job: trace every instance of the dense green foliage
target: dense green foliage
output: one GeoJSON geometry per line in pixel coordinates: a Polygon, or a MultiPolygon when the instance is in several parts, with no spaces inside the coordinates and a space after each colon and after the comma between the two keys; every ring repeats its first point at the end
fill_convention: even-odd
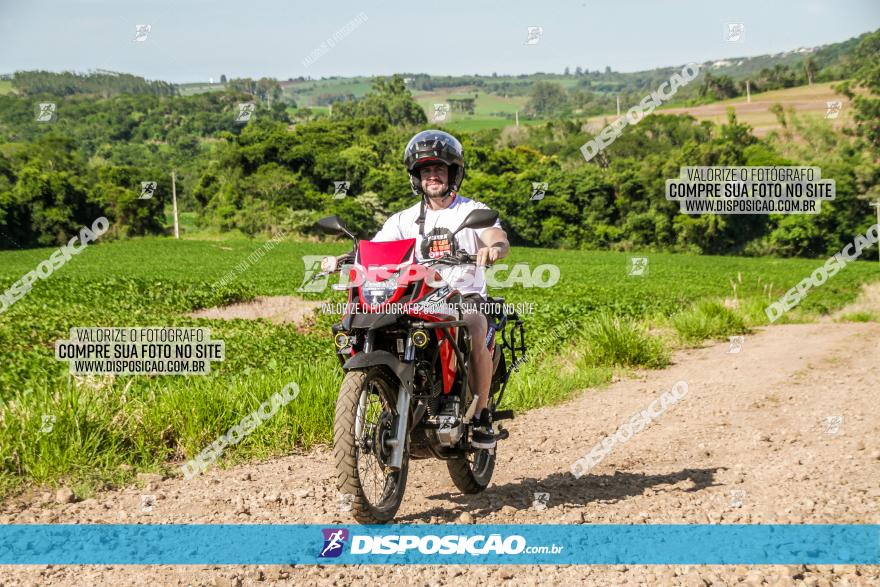
{"type": "Polygon", "coordinates": [[[13,78],[13,87],[19,94],[31,96],[50,94],[57,96],[64,96],[76,94],[95,94],[106,97],[123,93],[129,94],[175,95],[176,90],[174,85],[163,81],[150,81],[138,76],[116,72],[82,74],[74,72],[55,73],[46,71],[18,71],[13,78]]]}
{"type": "MultiPolygon", "coordinates": [[[[58,120],[47,125],[34,122],[32,97],[0,96],[0,247],[9,248],[58,243],[100,213],[111,219],[115,235],[136,235],[160,232],[164,206],[170,199],[170,170],[177,169],[180,208],[197,212],[200,224],[220,231],[239,230],[249,235],[282,229],[308,233],[319,216],[336,212],[362,234],[371,235],[388,215],[414,202],[400,156],[409,137],[430,124],[401,76],[377,81],[365,98],[336,103],[331,117],[289,119],[285,104],[266,102],[279,88],[270,80],[234,80],[228,83],[252,94],[223,91],[187,97],[134,94],[102,99],[80,95],[58,98],[58,120]],[[260,99],[255,116],[246,124],[236,123],[238,103],[256,98],[260,99]],[[157,193],[152,200],[137,200],[141,181],[158,181],[157,193]],[[348,195],[340,200],[332,198],[335,182],[349,181],[348,195]]],[[[578,148],[591,137],[580,118],[569,118],[532,126],[461,133],[469,170],[461,192],[499,210],[513,243],[551,247],[676,250],[688,252],[820,256],[833,253],[871,224],[872,211],[865,197],[878,186],[878,31],[863,38],[848,66],[854,81],[843,89],[852,94],[855,126],[845,134],[814,125],[786,121],[786,134],[759,139],[731,114],[723,126],[687,117],[655,114],[630,127],[596,158],[586,164],[578,148]],[[706,215],[685,217],[664,195],[664,180],[677,177],[681,165],[816,165],[837,182],[837,199],[815,216],[706,215]],[[531,200],[532,182],[548,182],[545,199],[531,200]],[[803,143],[823,148],[806,151],[793,148],[803,143]]],[[[538,82],[532,107],[537,115],[555,111],[568,97],[550,83],[538,82]]]]}
{"type": "MultiPolygon", "coordinates": [[[[90,225],[98,215],[106,215],[113,224],[113,233],[122,236],[161,232],[163,219],[163,207],[171,199],[171,169],[178,169],[177,191],[182,207],[189,205],[189,190],[201,175],[202,156],[214,149],[219,136],[239,134],[244,126],[235,122],[239,103],[252,100],[248,94],[214,93],[187,97],[171,97],[140,94],[126,94],[99,100],[83,95],[63,97],[45,96],[39,100],[57,103],[57,120],[50,123],[35,123],[34,99],[0,95],[0,248],[19,248],[65,242],[83,225],[90,225]],[[158,185],[154,198],[141,200],[141,181],[156,181],[158,185]]],[[[261,107],[253,115],[255,119],[288,121],[284,105],[276,104],[272,110],[261,107]]]]}

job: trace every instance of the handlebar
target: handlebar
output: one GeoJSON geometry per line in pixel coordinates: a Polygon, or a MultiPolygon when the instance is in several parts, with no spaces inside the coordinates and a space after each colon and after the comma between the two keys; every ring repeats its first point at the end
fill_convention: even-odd
{"type": "MultiPolygon", "coordinates": [[[[475,264],[478,256],[470,254],[465,251],[462,251],[454,255],[450,255],[435,259],[428,259],[416,262],[427,265],[439,264],[454,265],[475,264]]],[[[336,267],[333,271],[327,272],[320,272],[311,277],[310,282],[327,276],[333,273],[340,271],[343,266],[354,261],[354,255],[350,253],[339,257],[336,267]]]]}
{"type": "Polygon", "coordinates": [[[476,255],[472,255],[464,251],[462,251],[454,255],[450,255],[439,258],[424,261],[423,264],[432,262],[451,265],[474,264],[478,261],[476,255]]]}

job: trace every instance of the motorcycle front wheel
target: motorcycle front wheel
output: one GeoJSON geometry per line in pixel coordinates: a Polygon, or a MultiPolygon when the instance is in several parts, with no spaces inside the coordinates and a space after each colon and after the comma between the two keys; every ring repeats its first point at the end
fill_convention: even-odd
{"type": "Polygon", "coordinates": [[[402,501],[407,480],[409,460],[408,445],[400,471],[393,471],[385,465],[391,458],[391,448],[386,441],[394,437],[396,418],[397,380],[383,367],[375,367],[366,371],[351,371],[345,375],[336,404],[334,424],[334,457],[337,474],[337,487],[341,495],[347,497],[354,518],[361,524],[380,524],[392,521],[402,501]]]}

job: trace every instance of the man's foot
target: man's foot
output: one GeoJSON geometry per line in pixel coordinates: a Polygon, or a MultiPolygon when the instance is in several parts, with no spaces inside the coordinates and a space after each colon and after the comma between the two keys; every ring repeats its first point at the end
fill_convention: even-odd
{"type": "Polygon", "coordinates": [[[484,408],[481,413],[479,418],[475,417],[472,420],[471,443],[472,446],[479,449],[493,449],[496,445],[496,440],[489,416],[489,410],[484,408]]]}

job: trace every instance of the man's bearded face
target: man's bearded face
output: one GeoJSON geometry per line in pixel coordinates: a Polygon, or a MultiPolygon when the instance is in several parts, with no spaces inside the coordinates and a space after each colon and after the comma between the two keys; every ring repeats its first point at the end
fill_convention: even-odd
{"type": "Polygon", "coordinates": [[[434,164],[422,167],[419,169],[422,188],[424,192],[428,197],[435,198],[440,198],[444,197],[448,188],[448,167],[444,164],[434,164]]]}

